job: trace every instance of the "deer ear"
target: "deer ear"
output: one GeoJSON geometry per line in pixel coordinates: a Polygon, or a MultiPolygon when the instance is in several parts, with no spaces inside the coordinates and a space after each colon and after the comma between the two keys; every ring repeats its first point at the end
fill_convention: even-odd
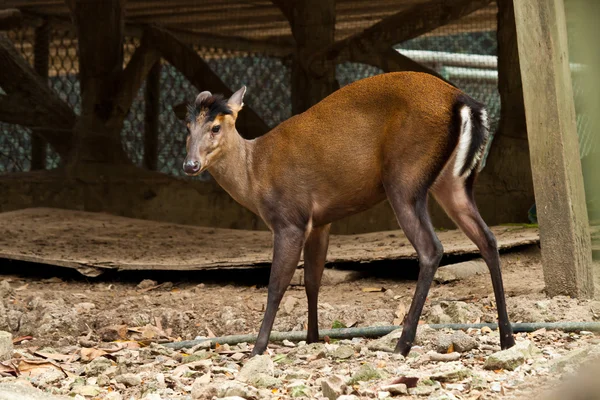
{"type": "Polygon", "coordinates": [[[243,105],[244,105],[243,100],[246,90],[246,86],[243,86],[242,88],[237,91],[229,98],[228,103],[228,104],[233,111],[237,113],[238,112],[242,109],[243,105]]]}
{"type": "Polygon", "coordinates": [[[172,106],[172,108],[176,116],[179,120],[183,120],[186,118],[187,112],[187,105],[184,101],[184,103],[180,103],[176,105],[172,106]]]}
{"type": "Polygon", "coordinates": [[[202,91],[197,97],[195,101],[195,105],[198,106],[206,99],[211,96],[212,96],[211,92],[207,91],[202,91]]]}

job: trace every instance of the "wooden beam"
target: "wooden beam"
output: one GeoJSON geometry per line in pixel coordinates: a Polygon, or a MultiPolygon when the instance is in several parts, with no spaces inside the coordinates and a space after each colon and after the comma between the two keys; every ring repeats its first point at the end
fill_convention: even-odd
{"type": "MultiPolygon", "coordinates": [[[[167,30],[157,27],[151,26],[147,28],[148,37],[160,52],[163,58],[176,68],[195,86],[198,91],[208,90],[214,93],[219,93],[229,97],[234,92],[215,74],[207,63],[200,57],[196,51],[167,30]]],[[[249,107],[245,106],[239,115],[236,125],[238,130],[242,136],[249,139],[257,137],[267,132],[269,128],[263,120],[249,107]]],[[[250,96],[252,88],[249,88],[250,96]]]]}
{"type": "Polygon", "coordinates": [[[161,67],[160,60],[154,64],[149,73],[146,80],[145,94],[144,98],[145,102],[144,125],[144,145],[143,164],[145,168],[153,171],[157,170],[158,158],[158,145],[159,125],[160,103],[160,83],[161,67]]]}
{"type": "MultiPolygon", "coordinates": [[[[34,40],[34,69],[41,78],[48,82],[49,70],[49,56],[50,34],[50,25],[46,23],[35,29],[34,40]]],[[[31,134],[31,170],[42,170],[46,168],[47,148],[47,142],[43,139],[43,135],[34,129],[31,134]]]]}
{"type": "Polygon", "coordinates": [[[381,53],[366,53],[364,52],[352,53],[348,61],[361,63],[374,66],[381,69],[385,72],[410,71],[427,73],[437,77],[454,86],[451,82],[448,81],[436,71],[429,68],[400,53],[391,47],[381,53]]]}
{"type": "Polygon", "coordinates": [[[126,67],[120,75],[119,82],[117,86],[119,88],[116,94],[110,118],[107,124],[109,126],[120,127],[127,115],[134,99],[137,95],[144,81],[152,68],[160,59],[160,53],[149,40],[148,35],[143,35],[141,41],[140,45],[134,52],[126,67]]]}
{"type": "Polygon", "coordinates": [[[364,52],[384,52],[390,47],[405,41],[422,35],[467,15],[490,4],[494,0],[457,0],[450,2],[446,0],[431,0],[427,3],[418,4],[384,19],[366,29],[362,32],[336,42],[332,45],[312,55],[306,62],[317,74],[322,74],[327,70],[326,60],[333,60],[337,63],[349,60],[353,54],[364,52]]]}
{"type": "Polygon", "coordinates": [[[298,114],[305,111],[339,88],[339,84],[336,79],[335,64],[334,60],[324,61],[326,71],[319,75],[313,73],[305,62],[312,55],[325,46],[333,45],[335,38],[335,0],[296,0],[286,7],[281,1],[277,1],[286,16],[288,16],[293,36],[296,44],[296,48],[292,58],[291,84],[292,104],[292,115],[298,114]]]}
{"type": "Polygon", "coordinates": [[[4,9],[0,11],[0,30],[8,30],[20,27],[22,23],[23,19],[22,13],[17,9],[4,9]]]}
{"type": "MultiPolygon", "coordinates": [[[[195,45],[237,51],[252,53],[259,53],[274,56],[282,57],[290,55],[293,51],[293,44],[291,41],[282,39],[270,40],[258,40],[245,38],[243,37],[193,31],[171,26],[165,26],[169,31],[181,41],[190,45],[195,45]]],[[[141,38],[143,34],[144,29],[141,25],[126,24],[126,34],[132,36],[141,38]]]]}
{"type": "Polygon", "coordinates": [[[69,131],[75,123],[75,115],[71,108],[55,94],[46,82],[42,80],[29,64],[14,47],[10,39],[4,33],[0,33],[0,65],[2,65],[2,73],[0,73],[0,86],[9,96],[3,98],[2,111],[0,111],[0,120],[32,127],[36,126],[45,129],[38,132],[62,157],[68,154],[71,135],[69,131]],[[31,117],[30,111],[35,111],[35,116],[31,117]],[[11,116],[10,111],[14,110],[15,114],[11,116]]]}
{"type": "Polygon", "coordinates": [[[520,66],[523,83],[524,97],[537,211],[540,229],[543,268],[547,294],[551,296],[560,295],[582,298],[592,298],[594,291],[591,256],[591,246],[576,128],[575,113],[569,63],[565,14],[563,0],[530,0],[514,2],[520,66]]]}
{"type": "MultiPolygon", "coordinates": [[[[123,112],[130,107],[119,103],[128,95],[135,96],[136,92],[122,95],[123,85],[130,81],[123,81],[123,52],[124,10],[125,0],[67,0],[77,35],[79,70],[79,81],[81,89],[81,112],[74,130],[73,151],[67,163],[69,167],[84,163],[128,164],[130,161],[122,146],[121,132],[124,118],[123,112]]],[[[131,91],[136,88],[127,86],[131,91]]]]}

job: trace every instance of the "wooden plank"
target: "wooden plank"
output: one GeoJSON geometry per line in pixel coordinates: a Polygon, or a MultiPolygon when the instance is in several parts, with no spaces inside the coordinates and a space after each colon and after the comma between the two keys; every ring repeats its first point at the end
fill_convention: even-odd
{"type": "MultiPolygon", "coordinates": [[[[49,70],[50,25],[46,22],[39,27],[35,29],[34,50],[34,69],[38,75],[48,82],[49,70]]],[[[47,143],[39,133],[34,129],[31,134],[31,170],[42,170],[46,168],[47,147],[47,143]]]]}
{"type": "Polygon", "coordinates": [[[523,86],[533,179],[540,231],[544,274],[547,294],[553,296],[561,294],[581,298],[593,297],[594,288],[591,257],[590,238],[576,128],[574,105],[569,64],[563,0],[514,1],[518,48],[523,86]]]}
{"type": "MultiPolygon", "coordinates": [[[[221,268],[254,268],[270,266],[272,254],[272,234],[267,231],[251,231],[209,228],[133,219],[106,214],[57,209],[35,208],[0,213],[0,258],[27,261],[73,268],[84,271],[81,268],[127,270],[201,270],[221,268]]],[[[332,235],[327,263],[353,262],[358,263],[385,260],[416,259],[416,253],[402,232],[398,230],[354,235],[332,235]]],[[[492,228],[501,249],[538,243],[538,229],[517,226],[501,226],[492,228]]],[[[458,255],[477,253],[477,249],[462,232],[455,230],[437,232],[447,254],[458,255]]]]}
{"type": "Polygon", "coordinates": [[[158,156],[159,115],[160,113],[160,82],[161,66],[160,61],[154,64],[147,77],[144,98],[145,107],[144,114],[144,145],[143,164],[145,168],[152,170],[157,170],[158,156]]]}

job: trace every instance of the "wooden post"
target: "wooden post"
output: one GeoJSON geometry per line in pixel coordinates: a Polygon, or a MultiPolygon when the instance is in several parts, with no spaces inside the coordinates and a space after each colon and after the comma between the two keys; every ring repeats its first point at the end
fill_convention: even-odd
{"type": "Polygon", "coordinates": [[[144,137],[144,151],[143,166],[150,170],[157,170],[158,152],[158,145],[160,102],[160,85],[161,63],[159,61],[154,64],[149,73],[146,80],[145,94],[144,137]]]}
{"type": "Polygon", "coordinates": [[[523,86],[533,179],[540,231],[544,276],[547,294],[553,296],[561,294],[581,298],[591,298],[594,290],[591,257],[591,246],[576,128],[575,113],[568,54],[566,24],[563,0],[529,0],[514,2],[518,48],[523,86]]]}
{"type": "Polygon", "coordinates": [[[335,40],[335,0],[302,0],[293,2],[293,11],[287,15],[290,19],[290,25],[296,44],[296,48],[293,59],[291,78],[292,110],[293,115],[303,112],[339,88],[335,75],[335,61],[323,59],[318,61],[323,67],[323,72],[321,76],[316,76],[310,68],[307,61],[319,51],[333,44],[335,40]]]}
{"type": "MultiPolygon", "coordinates": [[[[43,24],[35,29],[34,44],[34,69],[44,80],[47,83],[49,75],[49,53],[50,33],[49,24],[46,20],[43,24]]],[[[31,137],[31,143],[32,147],[31,152],[31,170],[41,170],[46,168],[46,156],[47,142],[34,130],[32,130],[31,137]]]]}

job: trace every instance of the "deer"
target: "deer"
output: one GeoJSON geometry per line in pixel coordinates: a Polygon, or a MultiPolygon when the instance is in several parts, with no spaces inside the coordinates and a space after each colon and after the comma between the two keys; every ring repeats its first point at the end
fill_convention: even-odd
{"type": "Polygon", "coordinates": [[[454,222],[478,248],[489,269],[497,308],[501,347],[506,350],[515,344],[512,328],[508,318],[498,250],[495,237],[480,215],[474,199],[474,184],[482,166],[482,159],[489,137],[489,123],[485,107],[457,88],[432,75],[415,72],[395,72],[381,74],[356,81],[337,90],[301,114],[293,116],[258,138],[246,141],[236,130],[236,120],[244,105],[245,85],[229,98],[203,90],[184,112],[187,131],[186,150],[183,171],[190,177],[206,171],[237,202],[261,218],[273,234],[273,252],[265,313],[251,356],[263,354],[267,347],[277,311],[303,253],[304,257],[304,280],[308,306],[307,344],[319,341],[317,306],[319,290],[327,254],[331,224],[337,220],[368,209],[387,199],[401,228],[417,254],[420,269],[411,305],[402,325],[403,329],[394,351],[407,357],[414,342],[418,323],[436,271],[443,255],[443,247],[435,233],[428,211],[428,195],[432,195],[454,222]]]}

